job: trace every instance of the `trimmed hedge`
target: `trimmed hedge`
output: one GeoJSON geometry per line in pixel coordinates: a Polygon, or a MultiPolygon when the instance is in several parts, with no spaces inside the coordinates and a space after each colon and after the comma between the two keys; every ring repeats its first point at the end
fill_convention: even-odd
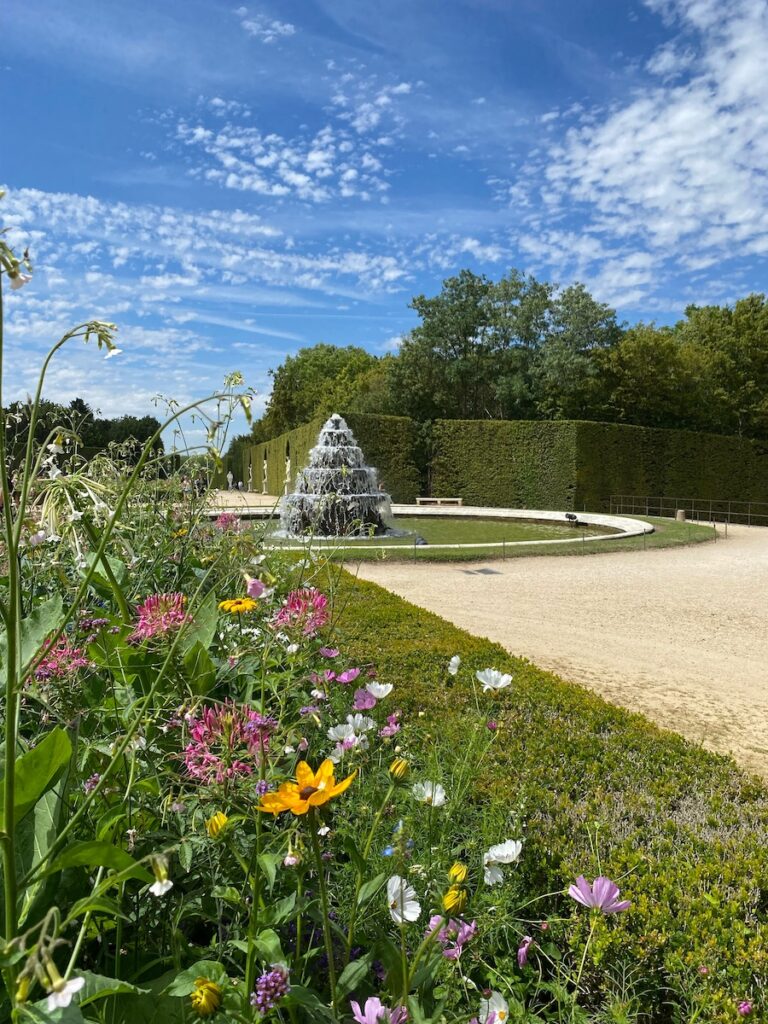
{"type": "Polygon", "coordinates": [[[440,421],[436,422],[433,433],[432,492],[437,497],[463,497],[466,503],[502,507],[608,510],[611,494],[644,495],[741,501],[768,502],[768,444],[735,437],[584,421],[440,421]]]}
{"type": "MultiPolygon", "coordinates": [[[[767,1019],[765,980],[768,976],[768,790],[739,770],[730,758],[711,754],[629,712],[506,653],[500,646],[473,636],[371,584],[344,575],[337,591],[336,608],[341,608],[339,644],[359,663],[375,663],[382,681],[393,681],[404,716],[403,745],[438,746],[446,783],[461,761],[467,740],[464,711],[475,704],[471,679],[475,671],[491,666],[514,673],[513,686],[488,703],[501,726],[490,757],[475,769],[472,800],[478,833],[482,816],[504,820],[522,804],[527,827],[524,854],[519,864],[529,898],[541,893],[561,893],[580,872],[590,877],[603,873],[619,881],[623,894],[632,900],[631,911],[608,922],[600,920],[585,977],[596,987],[605,976],[631,977],[643,1019],[655,1024],[696,1019],[701,1024],[721,1024],[738,1021],[737,1003],[750,997],[756,1021],[767,1019]],[[455,682],[446,672],[448,660],[458,653],[463,662],[455,682]]],[[[550,933],[561,948],[571,945],[578,962],[585,939],[588,920],[565,895],[555,895],[522,913],[550,921],[550,933]]],[[[516,918],[517,907],[499,907],[499,921],[516,918]]]]}
{"type": "MultiPolygon", "coordinates": [[[[419,473],[415,462],[416,424],[406,417],[385,416],[356,413],[342,413],[364,453],[366,462],[378,469],[381,484],[396,502],[413,503],[419,491],[419,473]]],[[[310,450],[315,443],[325,417],[318,417],[310,422],[267,442],[249,448],[244,459],[244,480],[248,480],[248,464],[252,467],[253,490],[262,491],[265,460],[266,462],[266,492],[275,495],[283,494],[285,486],[286,456],[290,452],[291,470],[290,489],[294,485],[297,473],[308,464],[310,450]]]]}
{"type": "Polygon", "coordinates": [[[569,421],[552,422],[522,421],[439,420],[433,425],[432,494],[438,497],[460,497],[469,505],[567,510],[573,508],[576,476],[577,423],[569,421]]]}

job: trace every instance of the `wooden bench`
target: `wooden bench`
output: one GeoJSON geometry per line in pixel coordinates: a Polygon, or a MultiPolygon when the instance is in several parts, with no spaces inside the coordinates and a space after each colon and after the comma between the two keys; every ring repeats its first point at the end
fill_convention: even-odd
{"type": "Polygon", "coordinates": [[[444,505],[459,506],[463,505],[463,498],[449,498],[427,497],[417,497],[416,500],[417,505],[427,505],[440,506],[444,505]]]}

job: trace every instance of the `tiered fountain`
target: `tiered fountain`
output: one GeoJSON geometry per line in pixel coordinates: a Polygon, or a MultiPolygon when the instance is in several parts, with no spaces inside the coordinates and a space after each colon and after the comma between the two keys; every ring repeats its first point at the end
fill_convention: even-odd
{"type": "Polygon", "coordinates": [[[367,537],[389,533],[385,518],[390,517],[390,496],[379,488],[377,469],[365,465],[362,452],[344,419],[334,413],[322,427],[316,445],[311,449],[309,465],[298,473],[294,492],[282,499],[281,526],[286,535],[295,537],[311,535],[317,537],[367,537]]]}

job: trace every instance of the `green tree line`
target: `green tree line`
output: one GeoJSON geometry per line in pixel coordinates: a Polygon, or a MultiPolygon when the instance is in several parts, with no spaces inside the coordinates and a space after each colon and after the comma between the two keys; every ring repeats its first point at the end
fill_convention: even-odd
{"type": "Polygon", "coordinates": [[[619,324],[615,310],[595,299],[581,283],[562,288],[513,270],[498,282],[466,270],[444,281],[439,295],[417,295],[410,304],[421,322],[402,340],[398,353],[377,358],[360,347],[320,344],[301,350],[271,372],[273,388],[264,416],[254,424],[253,434],[236,439],[233,449],[278,435],[333,409],[407,416],[424,423],[439,419],[586,419],[654,427],[677,428],[761,438],[768,438],[768,304],[763,294],[752,294],[730,306],[688,306],[683,319],[671,327],[651,323],[619,324]]]}

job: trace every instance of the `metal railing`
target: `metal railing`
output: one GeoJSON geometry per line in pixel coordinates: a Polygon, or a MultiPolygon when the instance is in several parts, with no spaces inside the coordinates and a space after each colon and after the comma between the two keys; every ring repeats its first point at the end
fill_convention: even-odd
{"type": "Polygon", "coordinates": [[[725,499],[684,498],[661,496],[614,495],[610,496],[610,513],[619,514],[655,516],[663,518],[674,518],[678,510],[685,510],[686,519],[698,522],[719,522],[759,526],[768,526],[768,502],[753,502],[725,499]]]}

